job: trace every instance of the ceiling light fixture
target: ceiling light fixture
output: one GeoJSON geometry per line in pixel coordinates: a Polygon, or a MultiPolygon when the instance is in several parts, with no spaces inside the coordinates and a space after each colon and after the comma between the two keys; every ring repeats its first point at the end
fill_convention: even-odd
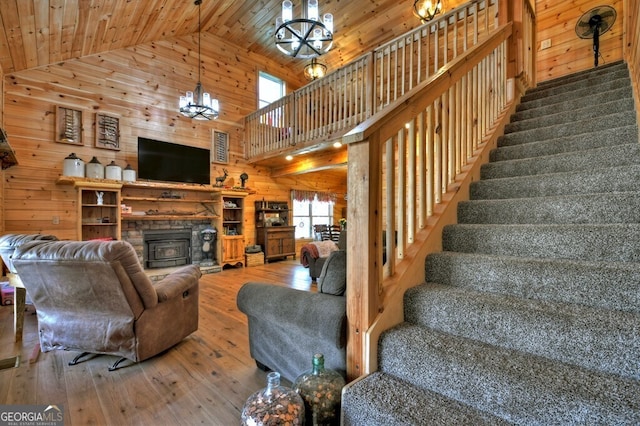
{"type": "Polygon", "coordinates": [[[307,79],[311,81],[324,77],[327,68],[324,64],[317,62],[315,58],[313,58],[310,63],[305,66],[304,70],[304,74],[307,79]]]}
{"type": "Polygon", "coordinates": [[[200,74],[201,54],[200,50],[201,26],[201,19],[200,6],[203,0],[195,0],[194,4],[198,6],[198,81],[194,91],[187,91],[185,96],[180,96],[179,105],[179,110],[181,114],[192,119],[205,120],[217,119],[219,115],[219,103],[217,99],[212,99],[209,93],[205,92],[202,86],[200,78],[200,74]]]}
{"type": "Polygon", "coordinates": [[[293,2],[286,0],[282,2],[282,16],[276,19],[275,32],[276,46],[282,52],[292,57],[311,58],[322,55],[330,50],[333,42],[333,14],[325,13],[320,21],[318,0],[303,0],[302,7],[302,18],[293,19],[293,2]]]}
{"type": "Polygon", "coordinates": [[[442,11],[442,0],[435,0],[435,3],[430,0],[415,0],[413,8],[414,8],[414,14],[424,23],[431,21],[437,15],[442,11]]]}

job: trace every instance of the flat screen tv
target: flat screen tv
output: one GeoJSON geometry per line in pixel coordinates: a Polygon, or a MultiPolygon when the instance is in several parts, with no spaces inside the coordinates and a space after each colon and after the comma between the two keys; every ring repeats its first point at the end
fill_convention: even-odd
{"type": "Polygon", "coordinates": [[[210,184],[210,150],[206,149],[177,144],[139,137],[138,142],[138,179],[143,180],[166,181],[172,182],[202,184],[210,184]]]}

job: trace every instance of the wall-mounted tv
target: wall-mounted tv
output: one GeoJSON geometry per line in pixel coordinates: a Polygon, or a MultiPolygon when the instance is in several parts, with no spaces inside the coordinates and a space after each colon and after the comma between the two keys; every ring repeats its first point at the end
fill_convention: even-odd
{"type": "Polygon", "coordinates": [[[143,180],[166,181],[173,182],[203,184],[210,184],[210,149],[194,147],[139,137],[138,142],[138,179],[143,180]]]}

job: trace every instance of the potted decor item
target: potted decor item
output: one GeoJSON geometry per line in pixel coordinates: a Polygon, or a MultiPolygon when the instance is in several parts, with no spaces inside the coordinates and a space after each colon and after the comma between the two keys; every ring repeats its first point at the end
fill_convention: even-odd
{"type": "Polygon", "coordinates": [[[312,369],[302,374],[296,378],[293,389],[301,395],[305,405],[306,421],[306,425],[320,426],[321,425],[340,425],[341,395],[342,389],[345,385],[345,380],[338,372],[324,368],[324,358],[322,354],[315,354],[313,358],[312,369]]]}
{"type": "Polygon", "coordinates": [[[260,390],[251,395],[244,404],[241,415],[241,425],[250,426],[295,425],[303,425],[305,416],[305,407],[300,395],[290,388],[280,385],[280,373],[276,372],[270,372],[267,376],[267,387],[260,390]]]}

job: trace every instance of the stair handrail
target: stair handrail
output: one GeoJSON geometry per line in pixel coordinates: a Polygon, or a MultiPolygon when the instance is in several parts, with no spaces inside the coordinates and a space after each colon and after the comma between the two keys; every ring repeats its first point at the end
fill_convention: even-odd
{"type": "Polygon", "coordinates": [[[509,84],[507,76],[508,51],[513,22],[501,26],[482,42],[448,63],[437,73],[358,126],[341,139],[348,148],[348,218],[350,227],[369,230],[368,234],[349,239],[347,269],[350,278],[347,296],[348,335],[347,370],[350,379],[375,370],[377,363],[377,339],[381,331],[402,320],[402,295],[407,288],[424,281],[424,255],[440,249],[442,223],[438,221],[447,207],[450,222],[455,222],[455,208],[450,208],[461,187],[461,176],[468,180],[469,167],[481,153],[488,157],[487,140],[495,139],[508,119],[508,108],[515,103],[509,97],[509,84]],[[380,328],[373,327],[382,315],[392,318],[380,322],[380,328]],[[405,282],[410,278],[420,277],[418,282],[405,282]],[[426,241],[439,231],[431,243],[426,241]]]}
{"type": "Polygon", "coordinates": [[[384,44],[343,67],[328,74],[323,78],[314,81],[273,103],[256,111],[245,118],[245,158],[251,162],[325,142],[337,140],[350,130],[412,89],[467,49],[475,45],[497,27],[498,0],[472,0],[427,23],[422,25],[384,44]]]}

